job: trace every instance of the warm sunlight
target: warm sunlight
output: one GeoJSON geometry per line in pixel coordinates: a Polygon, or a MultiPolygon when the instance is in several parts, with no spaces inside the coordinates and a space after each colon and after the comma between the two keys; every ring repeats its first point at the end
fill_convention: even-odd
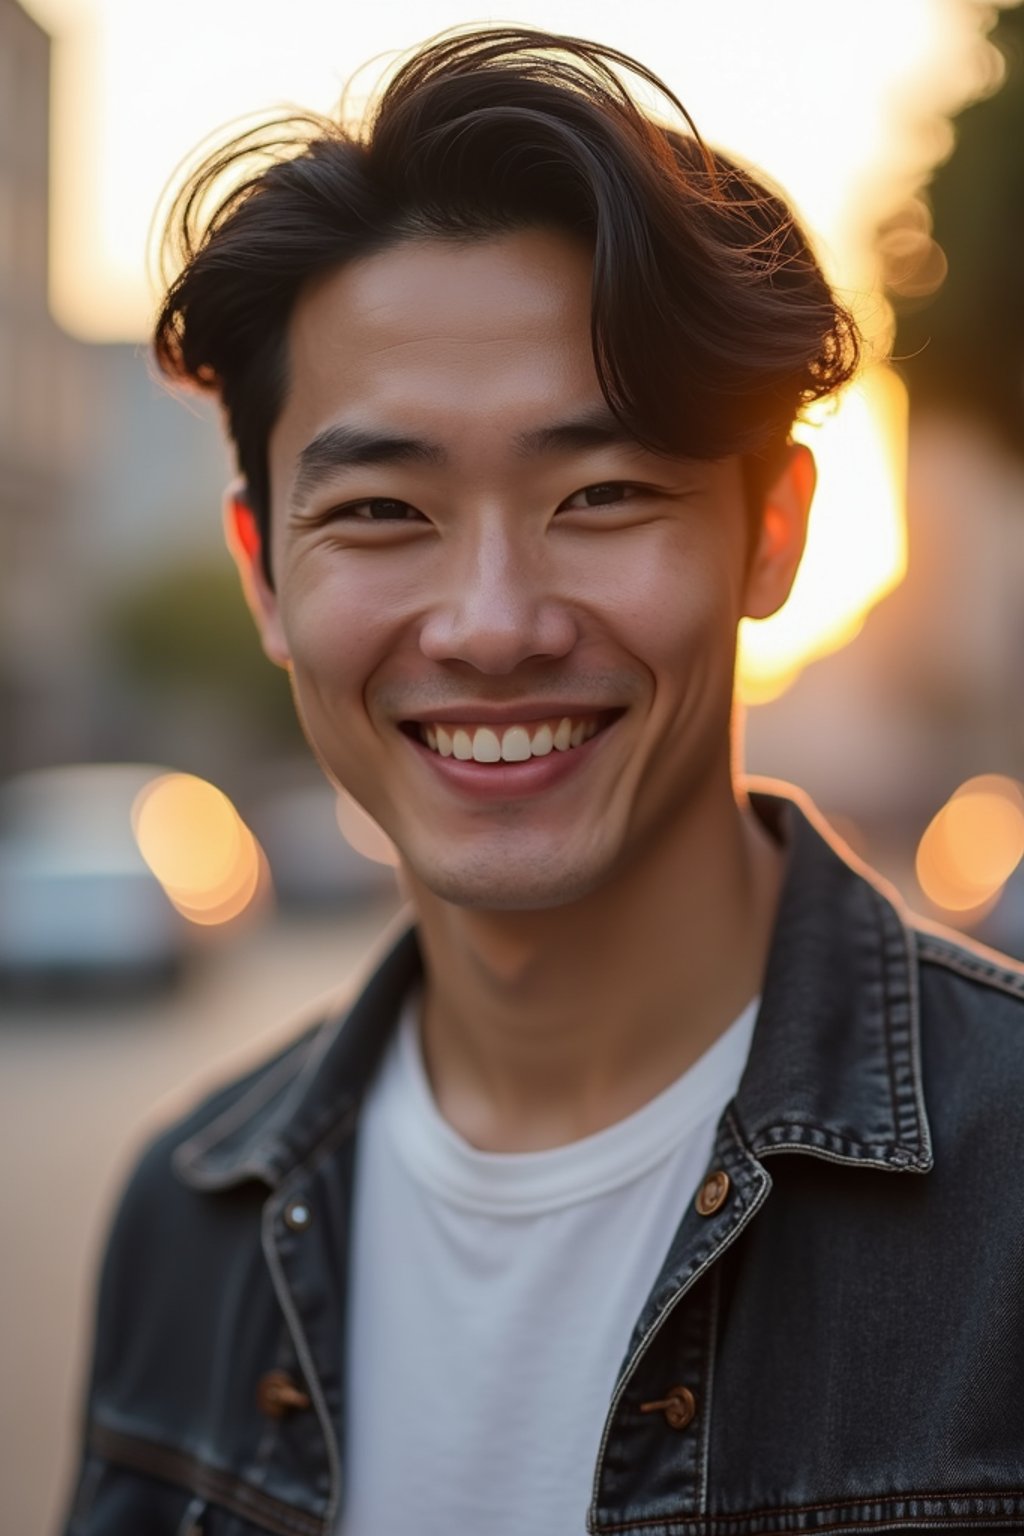
{"type": "Polygon", "coordinates": [[[791,597],[779,614],[764,622],[745,622],[740,633],[739,694],[746,703],[763,703],[783,692],[807,662],[842,647],[857,633],[869,611],[905,575],[907,554],[904,510],[907,413],[906,387],[891,369],[879,366],[866,371],[833,407],[826,402],[793,434],[813,449],[820,474],[811,517],[806,552],[791,597]]]}
{"type": "MultiPolygon", "coordinates": [[[[902,205],[948,146],[947,113],[992,83],[997,58],[981,37],[985,18],[978,6],[933,0],[832,0],[828,6],[805,0],[737,0],[722,6],[665,7],[650,0],[626,6],[606,0],[521,0],[513,7],[484,7],[461,0],[384,0],[372,7],[340,7],[331,0],[295,0],[285,8],[269,0],[178,0],[174,8],[130,0],[27,0],[28,9],[55,34],[53,293],[57,315],[74,333],[96,341],[144,336],[154,302],[144,263],[150,224],[166,181],[200,141],[240,116],[291,103],[329,111],[352,72],[452,24],[507,19],[593,36],[653,64],[688,106],[705,136],[755,161],[788,190],[820,238],[833,276],[850,290],[871,287],[874,268],[867,244],[878,216],[902,205]],[[845,89],[836,92],[838,59],[845,89]]],[[[371,84],[378,70],[371,68],[359,83],[371,84]]]]}
{"type": "MultiPolygon", "coordinates": [[[[816,239],[829,274],[855,309],[876,356],[888,345],[891,314],[879,290],[878,222],[890,220],[889,239],[928,243],[927,232],[909,227],[915,194],[950,146],[949,114],[997,84],[1002,61],[983,36],[993,13],[966,0],[835,0],[827,6],[807,0],[733,0],[730,5],[681,7],[574,0],[518,0],[515,20],[595,37],[653,64],[685,102],[705,137],[757,163],[789,192],[816,239]]],[[[132,0],[26,0],[32,12],[55,32],[55,191],[52,290],[56,315],[75,334],[94,341],[144,337],[155,303],[145,261],[152,218],[174,168],[227,122],[290,102],[330,111],[352,71],[375,59],[357,82],[364,95],[399,51],[445,27],[508,16],[455,0],[388,1],[355,10],[324,0],[296,0],[285,9],[268,0],[178,0],[173,13],[132,0]]],[[[902,578],[906,559],[903,499],[906,402],[896,376],[877,366],[834,408],[800,431],[819,459],[819,485],[805,566],[784,612],[762,625],[746,625],[741,637],[740,694],[749,703],[765,702],[785,690],[808,660],[835,650],[855,635],[873,605],[902,578]]],[[[941,280],[942,252],[930,246],[935,283],[941,280]]]]}

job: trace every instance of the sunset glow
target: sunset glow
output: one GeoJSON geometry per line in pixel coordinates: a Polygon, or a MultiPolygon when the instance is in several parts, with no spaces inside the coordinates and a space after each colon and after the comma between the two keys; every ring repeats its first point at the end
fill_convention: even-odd
{"type": "Polygon", "coordinates": [[[825,401],[793,434],[814,451],[819,473],[805,554],[791,597],[776,617],[760,622],[745,621],[741,629],[738,679],[740,696],[747,703],[764,703],[781,693],[809,661],[840,648],[857,634],[871,608],[904,577],[907,558],[905,515],[907,400],[905,387],[891,368],[877,367],[865,372],[834,407],[825,401]]]}
{"type": "MultiPolygon", "coordinates": [[[[984,37],[995,11],[966,0],[775,0],[731,0],[730,5],[681,7],[599,0],[517,0],[516,22],[593,37],[653,64],[690,110],[707,140],[757,163],[788,192],[815,239],[828,275],[856,311],[874,355],[884,355],[893,317],[880,289],[879,223],[886,221],[886,260],[911,294],[941,283],[945,258],[920,224],[923,205],[914,198],[951,147],[950,115],[998,85],[1002,60],[984,37]],[[837,91],[837,69],[856,91],[837,91]]],[[[461,0],[387,0],[355,10],[324,0],[177,0],[174,13],[132,0],[26,0],[29,9],[55,34],[53,304],[60,322],[86,340],[137,339],[145,335],[154,311],[152,218],[197,145],[239,119],[293,105],[329,113],[357,69],[356,96],[368,94],[399,53],[445,27],[509,18],[461,0]]],[[[778,617],[742,628],[739,673],[741,697],[749,703],[767,702],[788,687],[808,660],[838,649],[856,635],[869,611],[902,578],[907,560],[903,499],[907,401],[894,374],[876,366],[833,407],[820,411],[798,433],[816,453],[820,475],[806,558],[790,601],[778,617]]]]}
{"type": "Polygon", "coordinates": [[[518,0],[512,10],[450,0],[381,0],[372,7],[339,6],[332,0],[178,0],[174,8],[128,0],[26,0],[28,10],[55,35],[53,297],[58,318],[74,333],[93,340],[137,339],[147,331],[155,298],[145,269],[151,222],[167,182],[200,142],[239,117],[295,104],[329,112],[354,71],[366,92],[397,53],[450,26],[502,19],[591,36],[654,64],[688,107],[705,137],[755,161],[787,189],[818,236],[832,276],[853,292],[873,288],[876,259],[870,247],[877,218],[905,204],[949,146],[948,114],[998,79],[998,56],[984,41],[985,9],[961,0],[829,0],[734,1],[722,6],[665,7],[650,0],[626,6],[607,0],[518,0]],[[856,92],[837,99],[837,57],[845,80],[856,80],[856,92]]]}

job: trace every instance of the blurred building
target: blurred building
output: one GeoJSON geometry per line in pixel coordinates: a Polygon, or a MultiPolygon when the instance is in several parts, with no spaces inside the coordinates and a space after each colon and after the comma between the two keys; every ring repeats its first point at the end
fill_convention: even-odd
{"type": "Polygon", "coordinates": [[[144,347],[84,345],[62,332],[48,312],[50,38],[15,0],[0,0],[0,777],[24,766],[108,755],[113,748],[101,618],[110,595],[136,571],[218,542],[217,494],[224,477],[224,456],[207,410],[186,410],[153,380],[144,347]]]}
{"type": "Polygon", "coordinates": [[[224,552],[220,513],[221,493],[232,469],[214,404],[203,397],[174,395],[157,374],[146,343],[78,344],[78,368],[88,384],[90,441],[75,471],[75,497],[79,571],[98,603],[161,566],[199,558],[212,558],[224,552]]]}
{"type": "Polygon", "coordinates": [[[73,637],[76,629],[73,572],[67,536],[67,494],[76,430],[75,348],[49,317],[47,298],[50,39],[14,0],[0,0],[0,770],[17,765],[28,751],[59,756],[73,721],[73,637]]]}

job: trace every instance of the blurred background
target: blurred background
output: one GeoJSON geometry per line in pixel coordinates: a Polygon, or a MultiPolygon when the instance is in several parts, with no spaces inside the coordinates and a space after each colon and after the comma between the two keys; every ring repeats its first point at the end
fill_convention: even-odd
{"type": "Polygon", "coordinates": [[[219,493],[232,469],[208,405],[174,399],[154,380],[144,344],[154,305],[151,223],[182,160],[229,119],[294,103],[328,111],[355,70],[357,98],[400,50],[456,22],[509,19],[593,36],[653,64],[688,106],[705,137],[760,165],[789,191],[870,339],[875,362],[842,401],[799,429],[819,457],[820,482],[805,570],[784,613],[743,633],[741,668],[747,768],[802,784],[844,837],[923,914],[1024,958],[1024,10],[967,0],[720,0],[715,4],[520,2],[511,15],[456,1],[349,8],[331,0],[178,0],[174,8],[128,0],[0,0],[0,1149],[4,1150],[0,1436],[0,1531],[25,1536],[54,1531],[73,1465],[95,1269],[112,1201],[143,1135],[197,1093],[298,1028],[322,999],[351,987],[399,906],[393,877],[352,805],[338,805],[303,751],[284,677],[263,661],[220,542],[219,493]]]}

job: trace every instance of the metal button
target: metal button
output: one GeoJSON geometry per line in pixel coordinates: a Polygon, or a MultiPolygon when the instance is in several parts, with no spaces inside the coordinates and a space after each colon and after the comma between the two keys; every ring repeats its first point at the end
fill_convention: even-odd
{"type": "Polygon", "coordinates": [[[310,1408],[310,1398],[286,1371],[274,1370],[262,1376],[257,1387],[257,1402],[261,1411],[268,1416],[277,1419],[294,1410],[310,1408]]]}
{"type": "Polygon", "coordinates": [[[299,1231],[305,1230],[311,1223],[311,1211],[309,1205],[303,1200],[297,1199],[288,1203],[284,1210],[284,1219],[287,1225],[294,1230],[299,1231]]]}
{"type": "Polygon", "coordinates": [[[703,1216],[709,1216],[718,1211],[727,1199],[731,1186],[730,1178],[724,1170],[718,1169],[709,1174],[702,1185],[696,1197],[696,1210],[703,1216]]]}
{"type": "Polygon", "coordinates": [[[694,1395],[686,1386],[678,1385],[670,1388],[664,1399],[641,1404],[640,1413],[662,1412],[668,1425],[675,1430],[684,1430],[692,1421],[696,1412],[696,1403],[694,1395]]]}

